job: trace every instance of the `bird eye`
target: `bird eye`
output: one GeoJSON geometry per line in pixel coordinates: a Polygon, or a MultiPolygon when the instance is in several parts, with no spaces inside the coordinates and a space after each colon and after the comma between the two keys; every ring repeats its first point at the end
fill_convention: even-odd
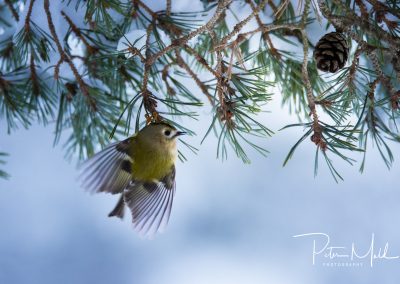
{"type": "Polygon", "coordinates": [[[167,137],[168,136],[171,134],[171,131],[169,130],[165,130],[164,133],[167,137]]]}

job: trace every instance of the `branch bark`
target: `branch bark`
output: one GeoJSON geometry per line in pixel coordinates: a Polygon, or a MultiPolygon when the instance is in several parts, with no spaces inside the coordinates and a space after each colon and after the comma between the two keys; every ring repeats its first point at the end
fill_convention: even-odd
{"type": "Polygon", "coordinates": [[[223,13],[226,8],[233,0],[222,0],[218,2],[218,5],[214,14],[208,22],[204,25],[186,35],[174,40],[171,44],[162,50],[147,59],[147,64],[152,65],[156,60],[170,51],[182,46],[190,40],[196,36],[208,30],[212,30],[215,24],[223,13]]]}
{"type": "Polygon", "coordinates": [[[18,22],[19,20],[19,16],[17,11],[14,7],[10,0],[4,0],[5,4],[7,5],[13,16],[18,22]]]}
{"type": "MultiPolygon", "coordinates": [[[[49,29],[53,39],[57,47],[60,57],[59,63],[57,65],[59,66],[62,62],[66,62],[70,67],[72,72],[73,72],[74,76],[77,81],[82,93],[88,100],[88,102],[94,112],[97,110],[95,100],[90,96],[88,88],[86,84],[83,80],[76,67],[64,50],[61,44],[57,35],[50,10],[50,5],[49,0],[44,0],[44,8],[47,18],[49,29]]],[[[58,72],[54,74],[58,76],[58,72]]]]}

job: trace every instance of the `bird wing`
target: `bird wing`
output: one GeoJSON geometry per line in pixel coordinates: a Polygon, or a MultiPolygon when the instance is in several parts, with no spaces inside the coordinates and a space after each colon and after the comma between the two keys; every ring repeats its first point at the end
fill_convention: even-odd
{"type": "Polygon", "coordinates": [[[122,192],[129,184],[132,178],[131,171],[133,159],[128,154],[130,145],[133,141],[134,137],[130,137],[120,142],[114,143],[108,146],[104,149],[93,156],[82,165],[80,179],[82,179],[82,186],[92,192],[109,192],[114,194],[122,192]]]}
{"type": "Polygon", "coordinates": [[[162,231],[167,225],[171,211],[175,189],[175,167],[173,166],[170,173],[159,181],[149,182],[132,181],[124,191],[124,200],[126,205],[130,208],[132,215],[132,222],[135,229],[142,235],[146,237],[151,237],[158,231],[162,231]]]}

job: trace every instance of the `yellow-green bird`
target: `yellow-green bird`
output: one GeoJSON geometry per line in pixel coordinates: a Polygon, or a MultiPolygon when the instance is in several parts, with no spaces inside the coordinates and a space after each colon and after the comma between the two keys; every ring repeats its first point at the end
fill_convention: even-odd
{"type": "Polygon", "coordinates": [[[83,187],[93,192],[108,192],[114,194],[122,194],[114,209],[110,212],[109,217],[115,216],[120,218],[124,216],[125,204],[129,207],[132,214],[132,222],[135,229],[144,236],[151,237],[158,231],[164,229],[168,222],[172,206],[175,190],[175,163],[177,155],[176,138],[185,133],[164,122],[160,122],[147,125],[134,135],[122,141],[111,144],[85,162],[82,169],[83,187]]]}

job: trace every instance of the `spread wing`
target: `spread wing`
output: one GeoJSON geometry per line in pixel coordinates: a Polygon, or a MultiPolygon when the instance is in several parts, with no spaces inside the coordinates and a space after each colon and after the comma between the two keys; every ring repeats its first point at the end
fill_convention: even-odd
{"type": "Polygon", "coordinates": [[[114,143],[108,146],[104,149],[93,156],[82,165],[81,170],[82,173],[80,177],[83,187],[92,192],[109,192],[114,194],[122,192],[128,185],[132,178],[131,173],[132,159],[128,154],[128,150],[133,138],[131,137],[120,142],[114,143]]]}
{"type": "Polygon", "coordinates": [[[151,237],[158,231],[162,231],[167,225],[171,211],[175,189],[175,167],[173,166],[170,173],[161,180],[157,182],[136,182],[132,181],[124,191],[124,200],[126,205],[130,208],[132,215],[132,222],[135,229],[142,235],[146,237],[151,237]]]}

